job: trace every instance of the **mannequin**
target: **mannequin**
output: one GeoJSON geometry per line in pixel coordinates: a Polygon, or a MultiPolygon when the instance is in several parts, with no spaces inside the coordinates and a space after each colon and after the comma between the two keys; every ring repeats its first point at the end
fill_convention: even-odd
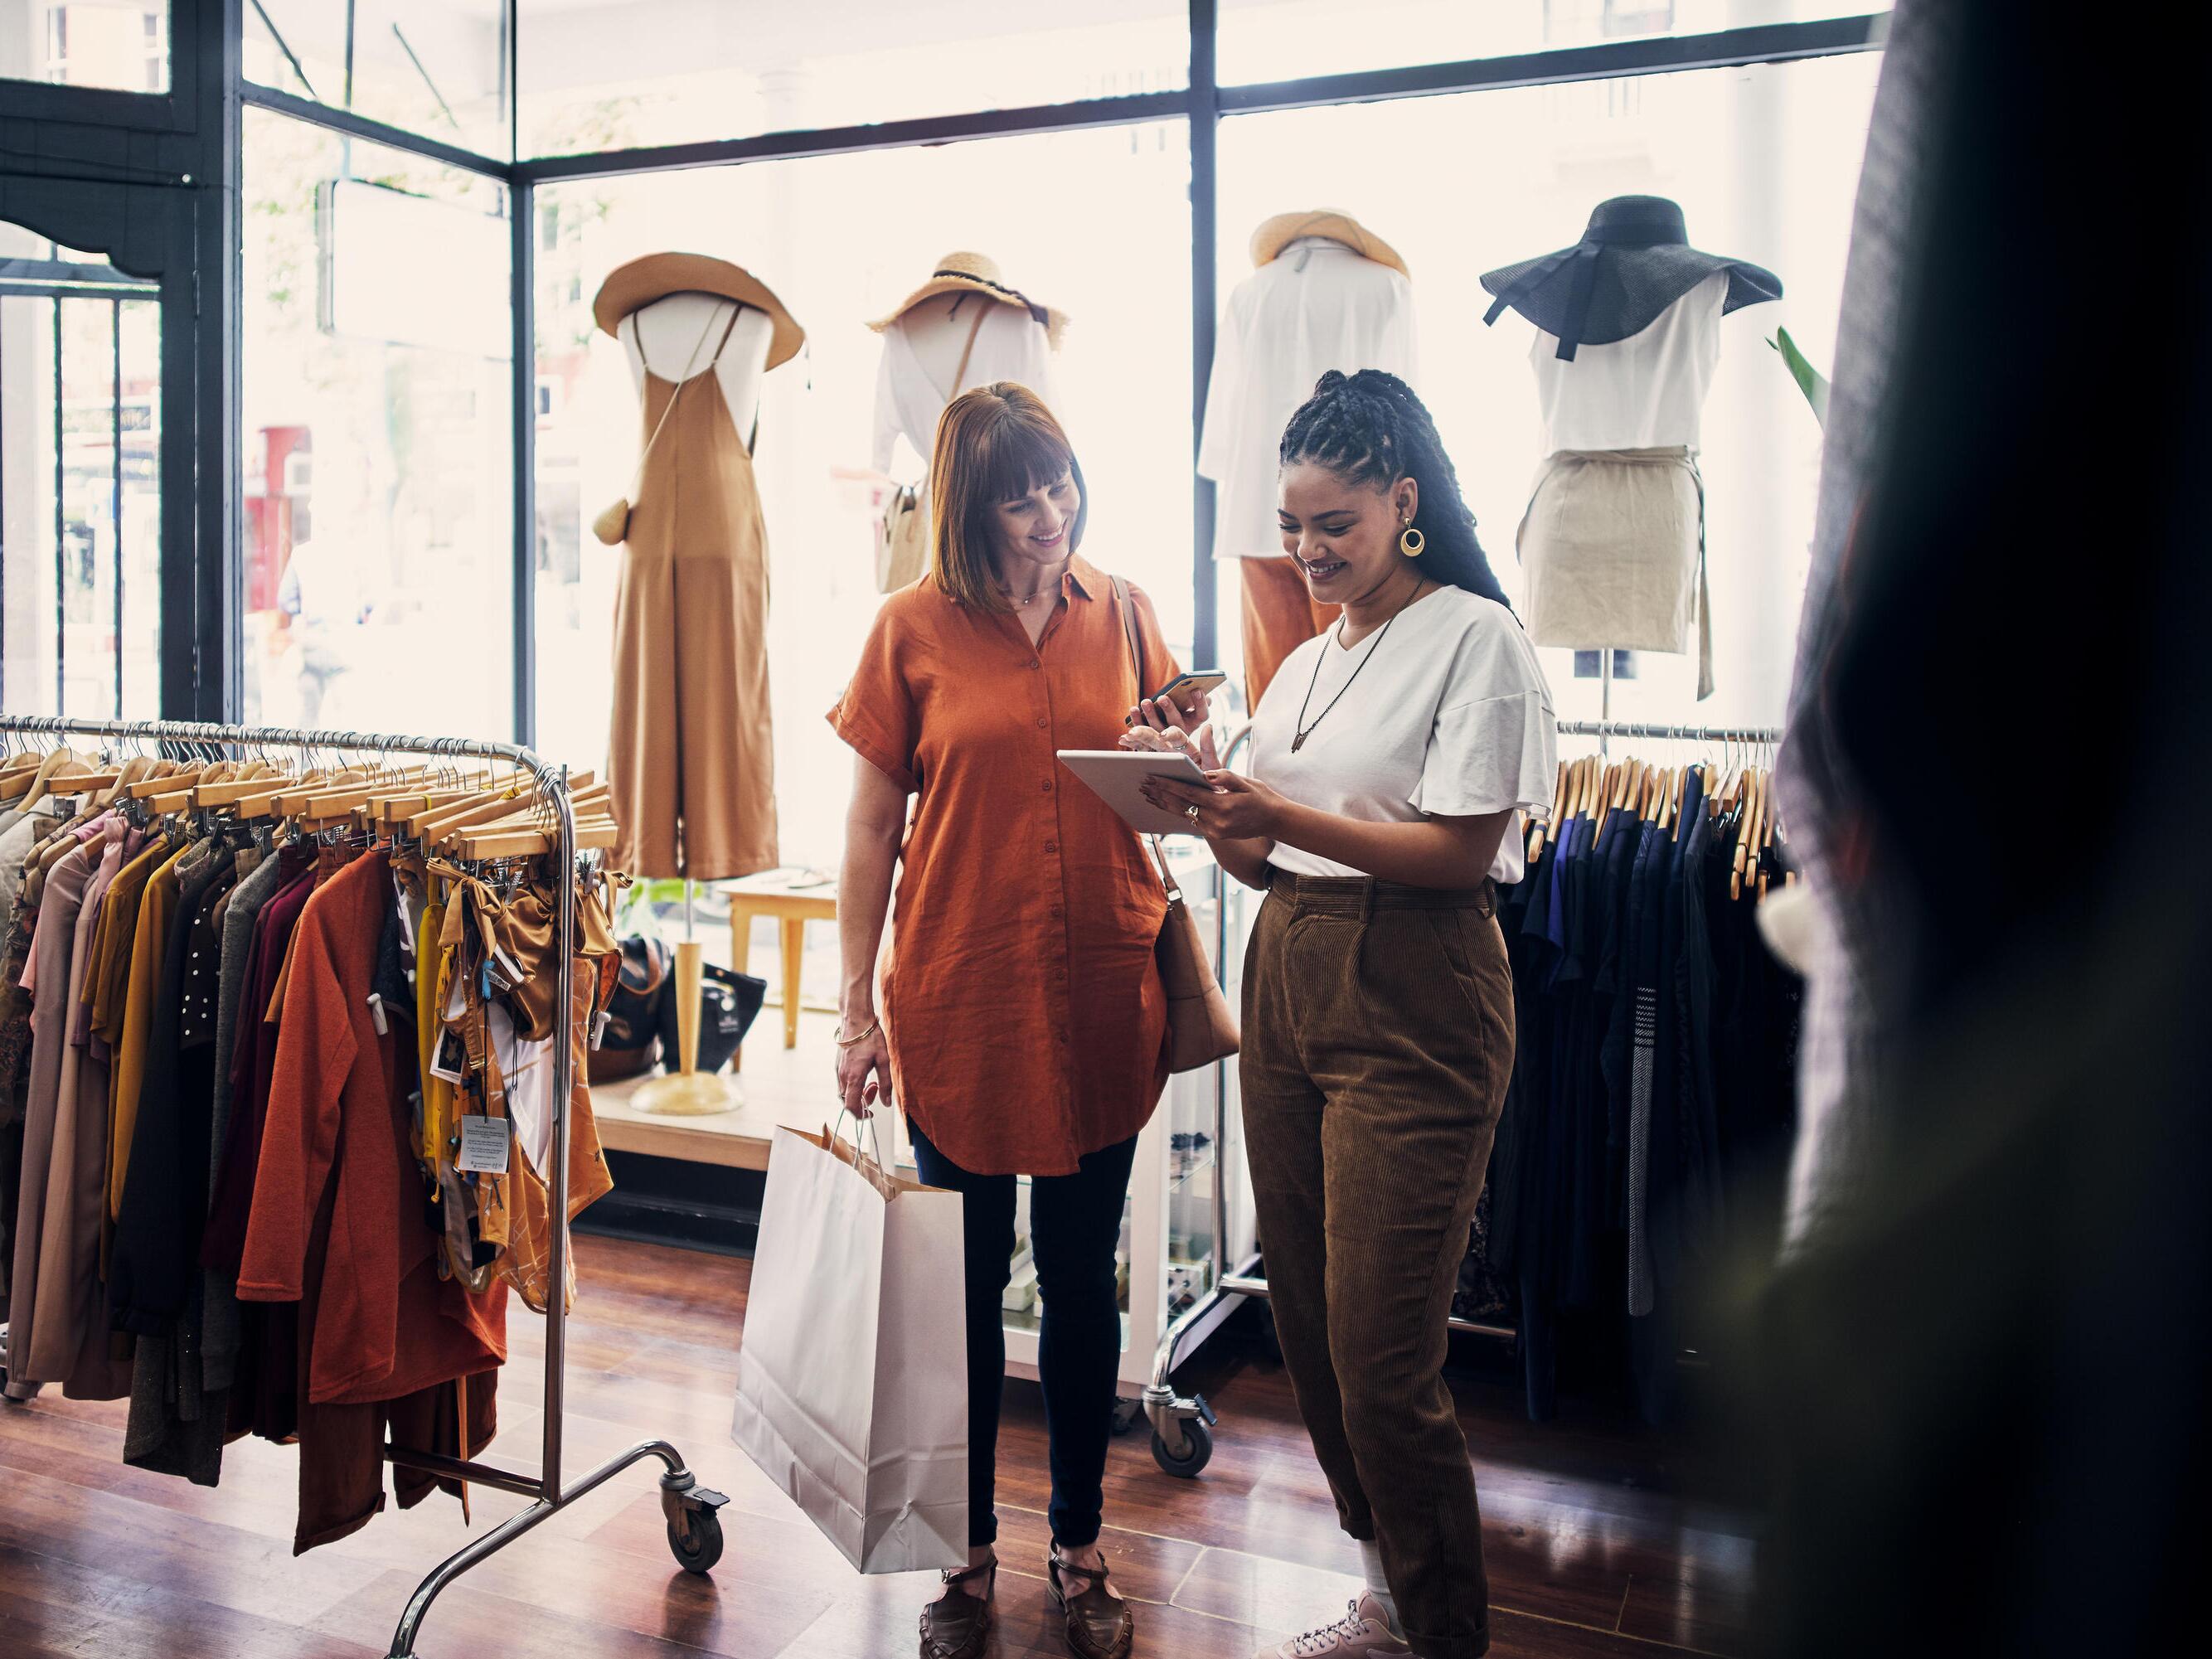
{"type": "Polygon", "coordinates": [[[1603,711],[1610,717],[1611,665],[1616,647],[1698,654],[1698,698],[1713,691],[1711,616],[1705,569],[1704,483],[1698,465],[1699,413],[1721,350],[1720,319],[1732,310],[1780,298],[1780,279],[1749,261],[1703,252],[1689,245],[1682,209],[1665,198],[1628,196],[1601,202],[1576,246],[1483,275],[1482,285],[1496,297],[1484,320],[1492,325],[1510,307],[1536,327],[1530,354],[1542,408],[1547,453],[1516,540],[1526,575],[1526,624],[1536,645],[1599,650],[1603,711]]]}
{"type": "Polygon", "coordinates": [[[632,876],[685,881],[685,938],[676,951],[680,1048],[673,1072],[638,1091],[640,1110],[690,1115],[733,1109],[741,1099],[727,1079],[697,1074],[694,1062],[703,963],[691,929],[696,881],[743,878],[778,864],[767,647],[767,544],[750,453],[765,374],[798,352],[805,333],[772,292],[744,269],[710,256],[666,252],[632,261],[610,273],[593,301],[594,321],[624,345],[639,400],[639,455],[633,491],[592,526],[602,540],[621,540],[609,769],[620,831],[614,861],[632,876]]]}
{"type": "MultiPolygon", "coordinates": [[[[901,437],[927,466],[933,452],[936,427],[945,406],[963,391],[1000,381],[1018,381],[1051,404],[1050,362],[1068,319],[1006,283],[996,262],[982,253],[954,251],[941,257],[926,280],[887,315],[866,325],[884,337],[875,400],[872,456],[875,471],[889,477],[901,437]]],[[[878,527],[876,574],[879,592],[890,592],[920,580],[930,559],[926,480],[904,485],[892,495],[878,527]]]]}
{"type": "Polygon", "coordinates": [[[937,417],[955,396],[976,385],[1007,379],[1027,386],[1051,404],[1051,347],[1048,331],[1021,312],[968,290],[933,295],[908,307],[884,328],[884,349],[878,378],[872,463],[878,472],[890,472],[897,440],[902,436],[926,464],[931,453],[937,417]]]}
{"type": "Polygon", "coordinates": [[[1250,245],[1255,270],[1229,295],[1218,333],[1196,470],[1218,484],[1214,556],[1239,565],[1247,708],[1255,709],[1284,659],[1335,621],[1336,607],[1316,605],[1295,563],[1284,556],[1276,516],[1277,447],[1285,426],[1324,373],[1376,368],[1417,384],[1417,342],[1412,286],[1404,259],[1390,246],[1342,210],[1322,209],[1275,216],[1257,227],[1250,245]]]}
{"type": "MultiPolygon", "coordinates": [[[[698,368],[704,368],[735,301],[715,294],[681,291],[642,306],[623,320],[619,333],[629,366],[634,386],[642,393],[646,363],[665,380],[679,380],[704,332],[708,345],[697,352],[698,368]]],[[[768,313],[750,306],[740,306],[734,327],[714,366],[728,410],[742,440],[749,441],[757,420],[761,388],[775,324],[768,313]]]]}

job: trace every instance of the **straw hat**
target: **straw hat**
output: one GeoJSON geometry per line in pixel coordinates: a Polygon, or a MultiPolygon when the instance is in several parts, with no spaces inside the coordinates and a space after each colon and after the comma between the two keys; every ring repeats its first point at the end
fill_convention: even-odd
{"type": "Polygon", "coordinates": [[[592,311],[597,325],[612,337],[623,319],[648,303],[678,292],[698,292],[727,298],[766,312],[775,325],[765,367],[771,369],[796,355],[805,340],[805,331],[770,289],[744,269],[726,260],[696,253],[665,252],[641,257],[617,267],[606,276],[594,299],[592,311]]]}
{"type": "Polygon", "coordinates": [[[998,264],[988,255],[971,252],[952,252],[939,258],[929,278],[899,303],[887,316],[866,324],[872,330],[880,332],[916,305],[936,295],[950,292],[979,294],[987,298],[1026,310],[1036,322],[1047,328],[1050,345],[1056,350],[1069,319],[1066,313],[1036,302],[1021,291],[1006,283],[998,264]]]}
{"type": "Polygon", "coordinates": [[[1289,244],[1302,237],[1318,236],[1337,240],[1371,260],[1390,267],[1411,278],[1403,258],[1394,248],[1344,210],[1325,208],[1278,215],[1263,222],[1253,234],[1249,250],[1255,269],[1274,260],[1289,244]]]}

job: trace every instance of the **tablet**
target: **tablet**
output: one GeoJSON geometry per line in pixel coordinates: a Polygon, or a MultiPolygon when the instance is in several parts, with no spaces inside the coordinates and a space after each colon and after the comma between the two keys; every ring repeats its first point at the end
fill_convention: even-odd
{"type": "Polygon", "coordinates": [[[1144,833],[1158,835],[1196,833],[1187,816],[1154,807],[1141,792],[1146,780],[1157,775],[1203,786],[1206,775],[1194,759],[1184,754],[1158,750],[1137,751],[1116,750],[1058,750],[1059,761],[1134,828],[1144,833]]]}

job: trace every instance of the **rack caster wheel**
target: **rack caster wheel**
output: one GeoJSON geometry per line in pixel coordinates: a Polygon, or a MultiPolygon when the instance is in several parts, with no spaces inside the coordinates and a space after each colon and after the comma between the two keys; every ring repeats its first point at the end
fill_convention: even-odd
{"type": "Polygon", "coordinates": [[[1203,1419],[1192,1418],[1181,1424],[1186,1443],[1185,1454],[1179,1458],[1171,1452],[1164,1438],[1155,1431],[1152,1443],[1152,1455],[1159,1468],[1169,1475],[1182,1479],[1194,1479],[1209,1463],[1213,1448],[1212,1431],[1203,1419]]]}
{"type": "Polygon", "coordinates": [[[669,1522],[667,1528],[668,1541],[677,1561],[684,1571],[697,1575],[708,1574],[720,1559],[724,1551],[724,1536],[718,1516],[712,1510],[703,1510],[689,1516],[689,1537],[678,1522],[669,1522]]]}
{"type": "Polygon", "coordinates": [[[718,1511],[728,1500],[726,1496],[696,1485],[696,1478],[687,1471],[663,1476],[661,1485],[667,1539],[678,1565],[686,1572],[707,1575],[720,1559],[725,1546],[718,1511]]]}

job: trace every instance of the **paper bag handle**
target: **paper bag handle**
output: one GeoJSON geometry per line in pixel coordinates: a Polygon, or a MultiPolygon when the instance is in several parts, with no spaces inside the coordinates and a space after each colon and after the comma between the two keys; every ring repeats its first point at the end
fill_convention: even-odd
{"type": "Polygon", "coordinates": [[[872,1115],[867,1119],[875,1152],[873,1158],[860,1144],[858,1123],[850,1112],[839,1112],[836,1128],[825,1130],[825,1137],[834,1145],[842,1142],[846,1122],[854,1122],[853,1161],[854,1169],[878,1189],[887,1200],[896,1195],[896,1182],[884,1156],[879,1127],[872,1115]]]}

